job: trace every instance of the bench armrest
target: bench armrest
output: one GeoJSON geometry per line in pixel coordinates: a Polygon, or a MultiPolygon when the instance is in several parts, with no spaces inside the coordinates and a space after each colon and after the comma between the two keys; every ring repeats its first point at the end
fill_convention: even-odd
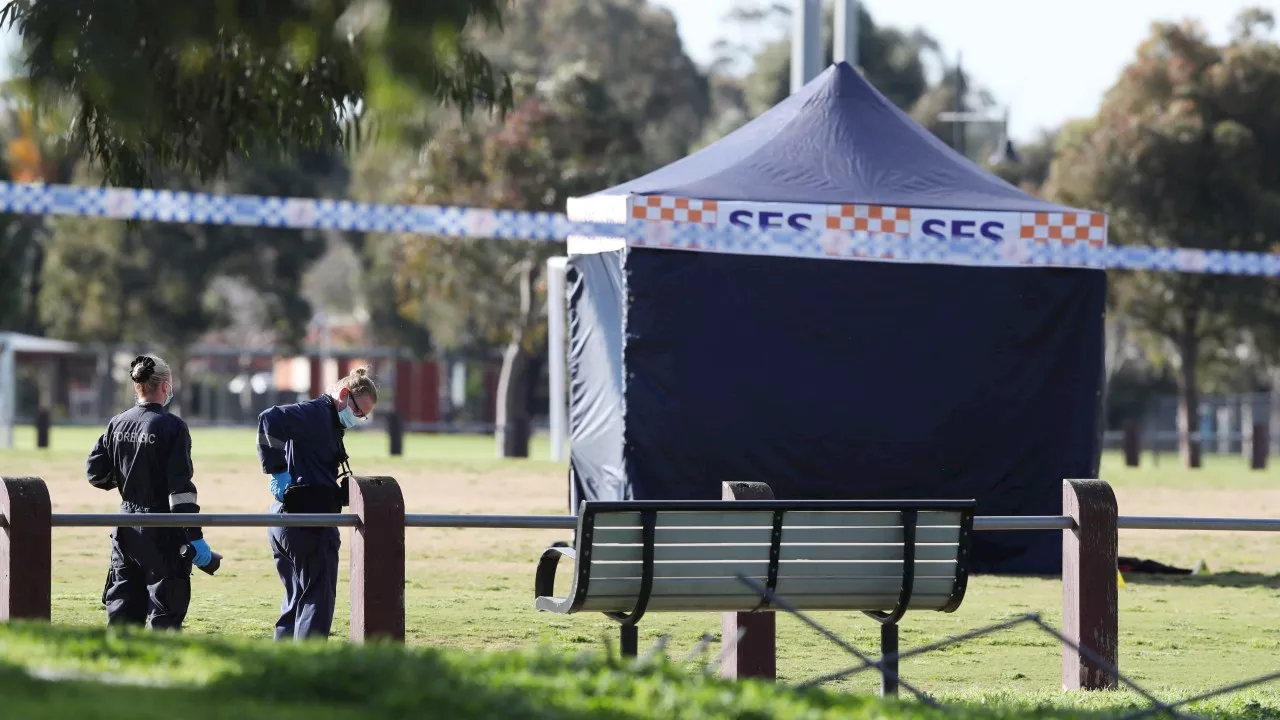
{"type": "Polygon", "coordinates": [[[553,545],[545,550],[540,559],[537,567],[535,579],[535,600],[539,597],[554,597],[554,591],[555,573],[561,556],[576,561],[576,550],[572,547],[564,545],[553,545]]]}

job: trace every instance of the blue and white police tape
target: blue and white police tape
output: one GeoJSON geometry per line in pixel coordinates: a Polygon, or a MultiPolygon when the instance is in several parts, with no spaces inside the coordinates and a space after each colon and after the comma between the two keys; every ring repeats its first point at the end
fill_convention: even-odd
{"type": "Polygon", "coordinates": [[[828,231],[750,230],[655,222],[634,222],[626,224],[573,222],[561,214],[442,206],[377,204],[335,200],[33,184],[0,183],[0,212],[204,224],[422,234],[451,237],[519,239],[541,241],[562,241],[571,236],[620,238],[635,246],[806,258],[837,258],[993,266],[1052,266],[1280,277],[1280,254],[1127,246],[1092,247],[1082,242],[1070,247],[1018,239],[989,243],[960,240],[849,235],[828,231]]]}

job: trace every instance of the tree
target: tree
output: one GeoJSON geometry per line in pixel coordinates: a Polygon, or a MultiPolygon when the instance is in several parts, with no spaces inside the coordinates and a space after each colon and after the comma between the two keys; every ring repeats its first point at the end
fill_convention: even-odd
{"type": "MultiPolygon", "coordinates": [[[[504,120],[487,124],[457,124],[439,131],[422,154],[424,164],[406,191],[409,202],[454,204],[534,211],[564,211],[566,198],[608,187],[642,172],[647,161],[637,126],[613,99],[601,77],[580,63],[561,68],[554,77],[520,84],[518,105],[504,120]]],[[[396,278],[404,315],[430,326],[438,347],[503,346],[497,416],[499,453],[505,457],[528,457],[532,372],[539,349],[545,344],[544,303],[539,273],[547,258],[564,250],[560,244],[498,240],[466,240],[415,236],[400,238],[396,278]]]]}
{"type": "MultiPolygon", "coordinates": [[[[307,272],[326,250],[331,233],[317,229],[259,228],[226,225],[209,227],[232,254],[217,264],[219,273],[242,280],[264,304],[263,327],[271,332],[274,343],[288,350],[298,350],[314,310],[303,294],[302,282],[307,272]]],[[[351,179],[345,158],[336,151],[297,149],[288,158],[277,160],[256,155],[238,158],[230,167],[225,192],[270,196],[321,198],[346,198],[351,179]]]]}
{"type": "Polygon", "coordinates": [[[952,148],[970,158],[985,161],[997,147],[1002,138],[1002,129],[999,123],[986,121],[978,122],[965,122],[945,121],[940,117],[943,112],[957,111],[982,113],[992,111],[996,101],[989,91],[982,88],[974,88],[971,77],[960,67],[946,64],[945,59],[938,53],[944,69],[942,78],[938,84],[928,89],[912,106],[909,113],[914,120],[952,148]]]}
{"type": "Polygon", "coordinates": [[[477,46],[497,67],[528,77],[551,78],[559,68],[581,62],[595,68],[601,82],[608,87],[621,111],[633,119],[655,167],[685,156],[701,133],[710,110],[708,81],[685,51],[671,12],[646,0],[516,0],[507,12],[501,34],[492,31],[478,34],[477,46]]]}
{"type": "Polygon", "coordinates": [[[1039,196],[1047,180],[1057,153],[1057,146],[1060,130],[1041,130],[1036,140],[1017,146],[1019,158],[1016,162],[1009,162],[988,168],[996,175],[1026,192],[1039,196]]]}
{"type": "Polygon", "coordinates": [[[77,106],[72,134],[103,169],[106,182],[128,185],[144,184],[165,170],[184,169],[205,180],[226,170],[229,159],[252,150],[284,157],[299,148],[325,150],[357,141],[356,107],[378,114],[392,130],[398,113],[416,106],[419,96],[455,104],[465,113],[475,107],[504,108],[510,103],[510,83],[467,43],[463,33],[474,24],[500,24],[503,0],[337,0],[321,3],[287,0],[259,3],[170,2],[166,0],[141,0],[108,6],[81,0],[9,0],[0,11],[0,24],[16,30],[26,53],[21,73],[43,95],[71,98],[77,106]]]}
{"type": "MultiPolygon", "coordinates": [[[[0,116],[0,137],[6,141],[3,168],[0,178],[8,182],[25,183],[35,182],[64,184],[70,182],[81,156],[81,150],[59,131],[64,119],[56,107],[45,107],[42,114],[37,115],[30,93],[18,83],[10,83],[4,92],[5,107],[0,116]]],[[[0,213],[0,328],[39,335],[45,332],[38,313],[40,281],[49,229],[50,216],[0,213]]]]}
{"type": "MultiPolygon", "coordinates": [[[[1156,23],[1117,83],[1108,91],[1096,119],[1066,126],[1046,190],[1064,202],[1110,212],[1112,241],[1157,246],[1271,252],[1280,236],[1280,108],[1273,100],[1280,91],[1280,46],[1261,37],[1259,28],[1270,24],[1270,16],[1261,11],[1246,11],[1227,46],[1214,46],[1197,24],[1156,23]]],[[[1200,371],[1208,360],[1231,350],[1249,334],[1266,333],[1280,321],[1280,287],[1271,279],[1189,273],[1124,271],[1112,274],[1112,295],[1154,356],[1166,358],[1176,372],[1180,400],[1178,418],[1182,456],[1189,467],[1200,466],[1199,419],[1200,371]]]]}
{"type": "MultiPolygon", "coordinates": [[[[184,378],[190,347],[205,334],[228,326],[233,320],[218,283],[229,279],[252,291],[261,308],[257,324],[270,330],[273,342],[287,348],[299,346],[312,310],[301,294],[301,277],[325,249],[325,234],[312,230],[144,222],[130,223],[90,218],[59,218],[53,222],[40,299],[42,318],[53,335],[79,341],[154,345],[164,349],[180,378],[184,378]]],[[[341,164],[333,154],[299,151],[293,162],[276,164],[268,160],[233,160],[224,191],[316,197],[341,175],[341,164]]],[[[166,175],[168,188],[194,190],[194,185],[166,175]]],[[[173,407],[180,411],[186,396],[185,387],[178,387],[173,407]]]]}

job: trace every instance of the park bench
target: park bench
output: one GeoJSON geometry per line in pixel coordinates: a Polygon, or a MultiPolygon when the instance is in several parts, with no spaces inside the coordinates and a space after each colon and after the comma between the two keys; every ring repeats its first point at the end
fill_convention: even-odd
{"type": "Polygon", "coordinates": [[[600,612],[621,624],[623,655],[636,655],[638,621],[649,612],[773,612],[773,603],[740,579],[751,578],[797,611],[861,611],[881,623],[881,652],[893,656],[884,662],[882,692],[896,692],[897,623],[908,610],[954,611],[962,602],[966,587],[975,502],[969,501],[819,501],[731,500],[723,501],[588,501],[581,503],[574,545],[559,543],[548,548],[540,558],[535,577],[535,609],[555,613],[600,612]],[[575,561],[572,587],[562,598],[554,594],[556,569],[561,556],[575,561]]]}

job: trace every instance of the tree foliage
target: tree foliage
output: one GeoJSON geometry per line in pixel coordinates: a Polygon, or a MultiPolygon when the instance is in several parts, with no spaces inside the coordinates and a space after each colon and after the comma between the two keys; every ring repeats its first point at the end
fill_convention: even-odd
{"type": "MultiPolygon", "coordinates": [[[[5,94],[5,109],[0,116],[0,139],[4,144],[3,163],[0,167],[0,180],[19,183],[66,183],[70,181],[81,158],[80,148],[68,139],[62,131],[64,117],[57,107],[44,107],[38,115],[26,88],[11,82],[5,94]]],[[[50,228],[50,216],[32,214],[0,213],[0,328],[39,335],[45,330],[39,312],[40,280],[50,228]]]]}
{"type": "Polygon", "coordinates": [[[595,70],[623,113],[632,119],[655,166],[681,158],[701,133],[710,111],[709,81],[685,51],[671,12],[647,0],[515,0],[506,14],[501,32],[480,33],[477,47],[498,67],[526,77],[551,78],[563,67],[583,62],[595,70]]]}
{"type": "MultiPolygon", "coordinates": [[[[571,64],[541,82],[522,82],[517,106],[505,119],[488,124],[468,123],[442,129],[422,153],[423,163],[405,198],[413,202],[455,204],[534,211],[563,211],[567,198],[605,188],[636,175],[648,167],[637,124],[614,100],[601,77],[582,64],[571,64]]],[[[413,236],[400,239],[396,278],[404,315],[428,324],[440,347],[505,347],[499,393],[499,443],[505,456],[527,456],[532,358],[546,341],[539,272],[549,256],[564,251],[559,244],[497,240],[464,240],[413,236]]]]}
{"type": "Polygon", "coordinates": [[[1002,123],[990,121],[995,118],[995,99],[989,91],[980,87],[975,88],[971,76],[960,67],[948,64],[942,57],[943,73],[939,83],[925,91],[910,109],[911,118],[958,152],[976,161],[984,161],[998,148],[1003,136],[1002,123]],[[987,120],[959,122],[942,119],[942,112],[962,111],[989,115],[987,120]]]}
{"type": "MultiPolygon", "coordinates": [[[[150,222],[127,223],[91,218],[60,218],[54,221],[42,275],[41,316],[52,335],[79,341],[141,344],[158,347],[171,356],[181,377],[189,348],[208,333],[228,327],[233,321],[269,330],[272,341],[283,349],[299,346],[312,312],[301,292],[302,275],[325,250],[326,240],[320,231],[150,222]],[[256,318],[233,318],[219,284],[231,279],[254,295],[256,318]]],[[[343,186],[342,164],[333,154],[299,151],[290,162],[235,160],[228,169],[229,182],[219,191],[294,196],[333,196],[332,188],[343,186]]],[[[168,175],[160,177],[170,189],[207,189],[168,175]]],[[[183,394],[179,390],[176,408],[181,408],[183,394]]]]}
{"type": "Polygon", "coordinates": [[[25,49],[22,73],[42,95],[69,97],[78,105],[72,131],[111,184],[145,184],[165,170],[186,170],[203,180],[226,171],[231,158],[253,151],[283,157],[297,148],[326,150],[356,141],[353,113],[357,107],[381,114],[392,128],[396,114],[411,107],[423,96],[469,111],[475,107],[504,107],[509,103],[510,83],[463,39],[468,25],[500,22],[504,0],[361,0],[242,2],[180,2],[144,0],[116,3],[91,0],[9,0],[0,11],[0,25],[15,29],[25,49]]]}
{"type": "Polygon", "coordinates": [[[1057,145],[1061,130],[1042,130],[1036,139],[1028,143],[1017,145],[1017,152],[1019,157],[1016,162],[1007,162],[991,168],[990,171],[1008,182],[1033,195],[1041,195],[1043,187],[1047,181],[1057,152],[1057,145]]]}
{"type": "MultiPolygon", "coordinates": [[[[1215,46],[1198,25],[1157,23],[1115,85],[1108,91],[1097,118],[1065,128],[1047,190],[1066,202],[1110,212],[1112,241],[1156,246],[1271,252],[1280,238],[1280,106],[1273,100],[1280,91],[1280,47],[1257,32],[1270,21],[1262,11],[1246,11],[1226,46],[1215,46]]],[[[1268,279],[1191,273],[1127,272],[1112,274],[1112,291],[1117,307],[1132,320],[1152,350],[1168,359],[1176,369],[1181,401],[1179,415],[1184,457],[1191,466],[1199,465],[1200,445],[1186,434],[1198,429],[1199,369],[1215,357],[1231,353],[1252,334],[1267,332],[1280,321],[1276,282],[1268,279]]]]}

